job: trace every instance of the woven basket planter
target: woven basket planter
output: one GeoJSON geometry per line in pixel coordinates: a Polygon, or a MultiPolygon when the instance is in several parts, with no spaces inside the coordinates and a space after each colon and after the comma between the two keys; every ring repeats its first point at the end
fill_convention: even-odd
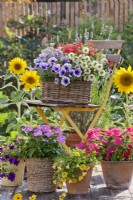
{"type": "Polygon", "coordinates": [[[91,88],[91,82],[83,81],[85,82],[78,81],[76,81],[67,86],[66,87],[60,84],[54,84],[54,82],[48,82],[42,83],[41,92],[41,100],[46,103],[50,102],[57,103],[77,104],[81,105],[82,104],[86,105],[90,102],[91,88]]]}
{"type": "Polygon", "coordinates": [[[52,192],[56,190],[56,187],[54,183],[53,185],[53,177],[54,171],[52,167],[53,163],[52,161],[51,161],[47,158],[41,159],[35,158],[31,158],[26,161],[27,170],[27,174],[28,190],[34,192],[52,192]]]}

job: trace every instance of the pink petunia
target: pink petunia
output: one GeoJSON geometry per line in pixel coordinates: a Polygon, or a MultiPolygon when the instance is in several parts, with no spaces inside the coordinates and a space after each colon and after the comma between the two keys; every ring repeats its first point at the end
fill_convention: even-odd
{"type": "Polygon", "coordinates": [[[75,146],[80,149],[84,149],[84,143],[80,142],[80,143],[75,146]]]}
{"type": "Polygon", "coordinates": [[[122,141],[123,140],[119,137],[116,137],[114,141],[115,144],[119,146],[121,145],[122,141]]]}

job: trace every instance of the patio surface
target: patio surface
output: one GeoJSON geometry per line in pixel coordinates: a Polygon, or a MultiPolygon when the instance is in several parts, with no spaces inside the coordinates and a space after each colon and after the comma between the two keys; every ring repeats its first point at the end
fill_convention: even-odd
{"type": "MultiPolygon", "coordinates": [[[[68,194],[65,200],[133,200],[133,180],[129,190],[117,190],[107,189],[105,184],[101,170],[99,166],[98,167],[99,172],[93,172],[93,173],[89,190],[87,195],[70,195],[68,194]]],[[[28,181],[24,180],[22,186],[16,187],[5,187],[0,185],[0,200],[12,200],[14,194],[20,192],[23,196],[23,200],[28,200],[28,197],[32,195],[32,194],[36,194],[37,196],[37,200],[59,200],[59,194],[63,192],[66,192],[67,194],[67,190],[65,188],[61,190],[57,190],[56,192],[52,193],[33,193],[27,190],[27,182],[28,181]]]]}

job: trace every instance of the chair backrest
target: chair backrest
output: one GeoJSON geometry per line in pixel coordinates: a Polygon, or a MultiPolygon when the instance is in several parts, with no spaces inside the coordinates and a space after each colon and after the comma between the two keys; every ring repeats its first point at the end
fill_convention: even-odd
{"type": "MultiPolygon", "coordinates": [[[[103,103],[100,108],[97,112],[89,127],[89,129],[93,128],[94,127],[97,120],[98,120],[106,105],[109,97],[110,96],[110,92],[113,82],[113,77],[115,70],[115,69],[117,65],[120,60],[120,55],[124,42],[125,41],[119,40],[93,40],[89,41],[85,41],[88,42],[92,42],[94,44],[96,49],[101,50],[106,50],[108,53],[108,50],[114,50],[115,50],[115,54],[114,51],[113,52],[112,54],[107,54],[105,53],[108,60],[110,60],[113,64],[113,70],[108,83],[106,91],[104,101],[103,99],[103,103]]],[[[84,137],[85,140],[87,137],[88,129],[84,137]]]]}

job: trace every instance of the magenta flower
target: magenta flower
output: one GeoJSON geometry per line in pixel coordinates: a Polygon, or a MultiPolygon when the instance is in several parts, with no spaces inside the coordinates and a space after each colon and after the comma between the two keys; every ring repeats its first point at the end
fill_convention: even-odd
{"type": "Polygon", "coordinates": [[[119,128],[111,127],[113,128],[109,128],[109,131],[112,136],[114,136],[118,137],[122,135],[122,130],[123,129],[119,128]]]}
{"type": "Polygon", "coordinates": [[[75,146],[80,149],[84,149],[84,143],[80,142],[80,143],[75,146]]]}
{"type": "Polygon", "coordinates": [[[107,153],[111,153],[115,151],[115,148],[111,146],[111,148],[110,146],[107,150],[107,153]]]}
{"type": "Polygon", "coordinates": [[[128,158],[130,156],[130,152],[128,151],[124,153],[124,158],[128,158]]]}
{"type": "Polygon", "coordinates": [[[115,144],[119,146],[121,145],[122,141],[122,139],[118,137],[116,137],[114,141],[115,144]]]}

